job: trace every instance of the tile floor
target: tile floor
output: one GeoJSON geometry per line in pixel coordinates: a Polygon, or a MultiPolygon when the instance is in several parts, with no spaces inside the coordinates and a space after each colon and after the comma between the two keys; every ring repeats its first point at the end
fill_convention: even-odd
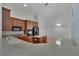
{"type": "Polygon", "coordinates": [[[1,55],[4,56],[79,56],[79,46],[73,44],[75,43],[71,42],[73,41],[71,40],[66,39],[68,40],[62,40],[61,42],[61,46],[60,47],[56,45],[56,40],[50,39],[49,39],[47,44],[34,44],[30,43],[17,39],[11,40],[7,40],[3,39],[2,42],[2,51],[1,55]]]}

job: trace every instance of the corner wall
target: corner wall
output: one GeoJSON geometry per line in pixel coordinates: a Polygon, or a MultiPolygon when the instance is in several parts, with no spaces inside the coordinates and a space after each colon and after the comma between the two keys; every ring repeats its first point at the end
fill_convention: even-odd
{"type": "Polygon", "coordinates": [[[2,4],[0,2],[0,40],[2,37],[2,4]]]}
{"type": "Polygon", "coordinates": [[[2,43],[1,45],[2,40],[1,42],[2,38],[2,4],[0,2],[0,56],[2,53],[2,49],[1,51],[2,47],[2,43]]]}
{"type": "Polygon", "coordinates": [[[75,40],[78,45],[79,45],[79,3],[74,3],[73,6],[73,12],[72,25],[71,29],[72,27],[72,39],[75,40]]]}

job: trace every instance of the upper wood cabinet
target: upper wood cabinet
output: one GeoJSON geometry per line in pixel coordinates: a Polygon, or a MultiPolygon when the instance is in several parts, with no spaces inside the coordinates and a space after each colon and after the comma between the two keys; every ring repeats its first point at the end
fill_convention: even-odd
{"type": "Polygon", "coordinates": [[[26,33],[28,29],[32,29],[34,25],[35,26],[38,26],[38,22],[33,21],[29,20],[24,20],[25,22],[25,31],[24,29],[25,33],[26,33]]]}
{"type": "Polygon", "coordinates": [[[16,26],[20,26],[22,29],[23,32],[25,29],[25,21],[24,20],[12,17],[10,17],[10,19],[12,22],[12,26],[10,27],[16,26]]]}
{"type": "Polygon", "coordinates": [[[2,30],[5,31],[12,31],[12,26],[18,26],[22,27],[22,31],[26,30],[25,29],[25,21],[24,21],[21,19],[16,18],[14,17],[10,17],[10,10],[3,7],[2,8],[2,30]]]}
{"type": "Polygon", "coordinates": [[[27,24],[25,25],[27,25],[27,29],[32,28],[34,27],[32,26],[38,26],[38,22],[27,20],[27,24]]]}
{"type": "Polygon", "coordinates": [[[29,20],[23,20],[18,18],[12,17],[10,17],[10,10],[5,8],[2,8],[2,30],[5,31],[12,31],[12,27],[14,26],[18,26],[22,27],[22,31],[27,31],[27,29],[32,28],[34,27],[32,26],[38,26],[38,22],[33,21],[29,20]]]}
{"type": "Polygon", "coordinates": [[[2,30],[5,31],[9,31],[11,29],[11,25],[10,16],[10,10],[2,7],[2,30]]]}

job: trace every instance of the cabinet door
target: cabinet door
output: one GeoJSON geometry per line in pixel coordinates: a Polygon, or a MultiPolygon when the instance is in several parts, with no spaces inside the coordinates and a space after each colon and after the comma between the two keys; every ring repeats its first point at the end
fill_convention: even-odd
{"type": "Polygon", "coordinates": [[[32,36],[28,36],[28,42],[32,42],[32,36]]]}
{"type": "Polygon", "coordinates": [[[43,39],[43,43],[47,43],[47,36],[44,36],[43,39]]]}
{"type": "Polygon", "coordinates": [[[43,37],[40,38],[40,43],[43,43],[43,37]]]}
{"type": "Polygon", "coordinates": [[[32,40],[33,38],[33,43],[40,43],[40,38],[34,38],[33,36],[32,40]]]}

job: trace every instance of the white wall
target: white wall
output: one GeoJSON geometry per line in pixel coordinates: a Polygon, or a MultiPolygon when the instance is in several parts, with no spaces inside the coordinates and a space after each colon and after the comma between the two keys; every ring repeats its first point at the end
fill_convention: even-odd
{"type": "Polygon", "coordinates": [[[54,37],[64,39],[70,39],[71,37],[71,12],[69,12],[71,11],[60,14],[56,16],[56,15],[53,17],[47,20],[47,24],[46,29],[47,27],[47,33],[49,37],[54,37]],[[63,25],[60,27],[56,27],[56,24],[59,23],[63,25]]]}
{"type": "Polygon", "coordinates": [[[1,43],[2,37],[2,4],[0,2],[0,56],[1,54],[2,50],[1,52],[2,47],[1,43]]]}
{"type": "Polygon", "coordinates": [[[0,2],[0,40],[2,36],[2,4],[0,2]]]}
{"type": "Polygon", "coordinates": [[[46,28],[45,30],[46,22],[45,23],[46,20],[41,16],[38,17],[39,27],[39,34],[42,35],[46,35],[46,28]]]}
{"type": "MultiPolygon", "coordinates": [[[[13,8],[15,7],[13,4],[13,6],[9,4],[3,4],[2,6],[6,8],[11,10],[10,16],[13,17],[20,18],[18,19],[27,20],[25,19],[29,20],[33,20],[34,21],[35,20],[33,15],[28,13],[29,12],[24,12],[22,9],[22,11],[17,8],[13,8]]],[[[18,7],[19,7],[19,6],[18,5],[18,7]]]]}
{"type": "Polygon", "coordinates": [[[79,4],[73,4],[73,12],[72,25],[71,29],[72,27],[72,38],[77,42],[75,43],[79,44],[79,4]]]}
{"type": "Polygon", "coordinates": [[[26,20],[34,20],[34,17],[31,15],[25,12],[25,13],[22,11],[20,11],[12,9],[11,10],[10,16],[13,17],[19,18],[24,20],[28,19],[26,20]]]}
{"type": "Polygon", "coordinates": [[[71,39],[71,10],[67,11],[66,11],[59,14],[55,14],[57,15],[51,17],[47,19],[43,18],[40,17],[39,19],[40,21],[39,20],[40,24],[39,22],[40,29],[40,33],[44,35],[47,35],[49,39],[50,38],[56,38],[67,39],[71,39]],[[63,25],[60,27],[56,27],[56,23],[61,23],[63,25]]]}

